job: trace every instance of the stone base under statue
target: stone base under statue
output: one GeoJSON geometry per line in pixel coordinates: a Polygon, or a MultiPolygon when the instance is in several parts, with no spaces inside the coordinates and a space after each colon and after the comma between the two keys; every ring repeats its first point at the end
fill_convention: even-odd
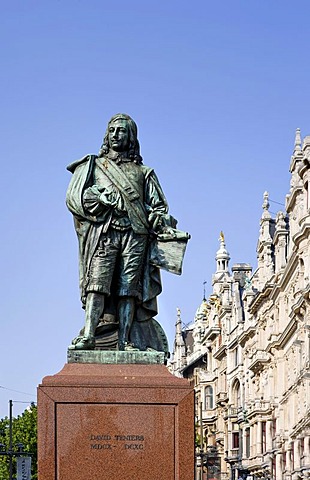
{"type": "Polygon", "coordinates": [[[101,350],[72,350],[68,349],[67,354],[67,359],[68,363],[80,363],[111,364],[166,364],[166,356],[164,352],[160,352],[154,351],[155,352],[133,351],[119,351],[115,350],[111,351],[101,350]]]}
{"type": "MultiPolygon", "coordinates": [[[[113,352],[114,356],[118,353],[123,355],[136,356],[137,364],[115,363],[106,364],[94,363],[67,363],[58,374],[44,378],[38,389],[38,446],[39,480],[100,480],[106,478],[116,480],[189,480],[194,478],[194,392],[187,380],[174,377],[162,363],[157,352],[152,353],[141,365],[142,357],[138,359],[140,352],[113,352]]],[[[89,358],[89,352],[85,353],[84,360],[89,358]]],[[[72,357],[69,362],[78,360],[72,357]]],[[[69,354],[76,355],[77,351],[69,354]]],[[[85,352],[77,352],[81,355],[85,352]]]]}

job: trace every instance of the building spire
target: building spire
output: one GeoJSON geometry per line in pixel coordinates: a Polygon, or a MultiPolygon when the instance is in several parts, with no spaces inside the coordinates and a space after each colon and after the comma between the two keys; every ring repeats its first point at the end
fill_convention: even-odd
{"type": "Polygon", "coordinates": [[[301,133],[300,128],[297,128],[295,134],[294,150],[292,156],[291,155],[290,170],[291,174],[292,172],[291,183],[291,189],[293,189],[300,181],[299,175],[298,173],[299,167],[302,161],[303,156],[302,151],[302,144],[301,133]]]}
{"type": "Polygon", "coordinates": [[[178,372],[179,376],[181,376],[180,372],[182,368],[186,365],[186,349],[182,331],[182,327],[181,312],[180,308],[177,308],[177,318],[175,326],[176,327],[174,347],[174,354],[173,354],[175,365],[176,371],[178,372]]]}
{"type": "Polygon", "coordinates": [[[263,197],[263,203],[262,207],[265,212],[268,212],[270,206],[269,199],[269,193],[266,191],[265,190],[263,197]]]}
{"type": "Polygon", "coordinates": [[[219,239],[220,243],[220,247],[216,254],[217,268],[216,274],[217,273],[228,272],[228,265],[230,258],[229,254],[226,248],[225,239],[223,231],[221,231],[220,234],[219,239]]]}
{"type": "Polygon", "coordinates": [[[300,128],[297,128],[296,131],[295,136],[294,153],[295,154],[300,151],[301,151],[301,143],[302,145],[301,139],[301,135],[300,128]]]}
{"type": "Polygon", "coordinates": [[[262,216],[262,220],[267,219],[271,219],[271,216],[269,212],[270,203],[269,202],[269,194],[266,190],[263,195],[263,202],[262,207],[263,211],[262,216]]]}
{"type": "Polygon", "coordinates": [[[203,284],[203,301],[206,301],[206,287],[207,281],[204,281],[203,284]]]}
{"type": "Polygon", "coordinates": [[[181,312],[180,308],[177,308],[177,318],[175,326],[176,328],[176,333],[178,334],[182,334],[182,327],[181,312]]]}

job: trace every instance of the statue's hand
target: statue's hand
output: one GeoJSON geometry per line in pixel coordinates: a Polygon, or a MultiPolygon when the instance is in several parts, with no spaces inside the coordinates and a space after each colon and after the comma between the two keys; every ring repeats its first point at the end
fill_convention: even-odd
{"type": "Polygon", "coordinates": [[[160,232],[162,229],[162,215],[156,212],[151,212],[148,217],[148,220],[154,232],[160,232]]]}
{"type": "Polygon", "coordinates": [[[108,192],[109,191],[105,191],[101,193],[99,197],[99,201],[106,206],[111,207],[116,207],[117,203],[117,201],[114,197],[113,194],[108,192]]]}
{"type": "Polygon", "coordinates": [[[109,207],[113,207],[117,204],[117,199],[115,197],[114,192],[110,187],[106,188],[101,188],[94,184],[95,185],[93,185],[87,189],[85,191],[84,197],[92,201],[98,202],[104,205],[109,207]]]}
{"type": "Polygon", "coordinates": [[[111,207],[119,211],[119,212],[123,212],[126,211],[125,208],[123,200],[119,192],[112,185],[110,186],[105,188],[100,193],[100,189],[99,192],[99,201],[106,206],[111,207]]]}

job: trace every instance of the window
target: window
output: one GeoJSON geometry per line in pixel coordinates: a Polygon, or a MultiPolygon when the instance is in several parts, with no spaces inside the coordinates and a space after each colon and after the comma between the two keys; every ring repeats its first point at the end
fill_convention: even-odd
{"type": "Polygon", "coordinates": [[[239,449],[239,432],[235,431],[237,432],[232,432],[232,448],[235,449],[239,449]]]}
{"type": "Polygon", "coordinates": [[[212,386],[208,385],[210,386],[206,386],[205,391],[205,409],[213,409],[213,390],[212,386]]]}
{"type": "Polygon", "coordinates": [[[239,347],[235,348],[233,352],[234,364],[235,367],[238,366],[238,348],[239,347]]]}
{"type": "Polygon", "coordinates": [[[262,452],[265,452],[266,450],[266,423],[264,420],[262,423],[261,421],[262,435],[262,452]]]}
{"type": "Polygon", "coordinates": [[[250,456],[250,428],[246,428],[245,431],[245,450],[246,448],[245,454],[246,458],[249,458],[250,456]]]}

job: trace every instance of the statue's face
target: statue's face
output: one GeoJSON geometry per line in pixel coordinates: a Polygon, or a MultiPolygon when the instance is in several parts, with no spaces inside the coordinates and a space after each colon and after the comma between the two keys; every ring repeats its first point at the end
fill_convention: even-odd
{"type": "Polygon", "coordinates": [[[129,131],[127,121],[123,119],[118,119],[113,122],[109,125],[108,138],[109,143],[109,147],[113,150],[117,152],[124,152],[128,150],[129,144],[129,131]]]}

